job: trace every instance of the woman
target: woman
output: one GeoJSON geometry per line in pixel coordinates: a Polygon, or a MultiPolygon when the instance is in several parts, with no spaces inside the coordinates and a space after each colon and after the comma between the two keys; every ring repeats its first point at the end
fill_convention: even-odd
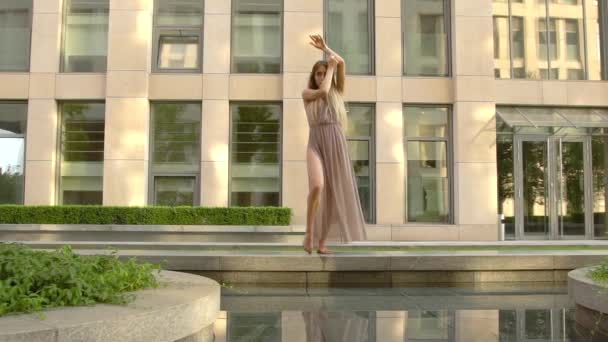
{"type": "Polygon", "coordinates": [[[346,111],[342,95],[345,87],[345,61],[327,46],[320,35],[310,36],[312,46],[323,51],[329,56],[327,61],[319,61],[315,63],[310,74],[307,89],[303,89],[302,96],[310,129],[307,151],[307,162],[309,185],[309,193],[307,201],[307,211],[306,234],[303,245],[305,251],[310,254],[316,246],[318,254],[331,254],[326,245],[328,238],[342,242],[366,239],[365,225],[353,168],[348,152],[344,131],[346,127],[346,111]]]}

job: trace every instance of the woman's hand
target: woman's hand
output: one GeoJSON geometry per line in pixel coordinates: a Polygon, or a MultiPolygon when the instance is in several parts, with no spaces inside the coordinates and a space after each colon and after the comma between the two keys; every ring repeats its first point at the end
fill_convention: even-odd
{"type": "Polygon", "coordinates": [[[309,35],[311,42],[309,42],[309,44],[318,49],[324,51],[326,51],[328,47],[327,46],[324,40],[321,35],[309,35]]]}

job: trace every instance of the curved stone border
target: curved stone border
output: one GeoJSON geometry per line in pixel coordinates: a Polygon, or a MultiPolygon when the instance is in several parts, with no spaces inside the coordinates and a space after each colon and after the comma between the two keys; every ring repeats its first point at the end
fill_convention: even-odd
{"type": "Polygon", "coordinates": [[[162,271],[159,276],[161,288],[135,292],[136,296],[135,300],[126,306],[104,305],[62,308],[46,311],[41,314],[18,315],[0,318],[0,341],[26,341],[30,342],[41,341],[61,342],[76,341],[93,341],[98,342],[117,341],[134,342],[171,341],[188,340],[197,335],[197,341],[204,340],[202,336],[209,338],[211,326],[219,315],[220,288],[218,283],[208,278],[179,272],[162,271]]]}
{"type": "Polygon", "coordinates": [[[593,270],[596,266],[574,269],[568,273],[568,290],[569,294],[576,304],[581,305],[589,309],[602,313],[608,313],[608,287],[600,285],[593,281],[588,275],[589,271],[593,270]]]}

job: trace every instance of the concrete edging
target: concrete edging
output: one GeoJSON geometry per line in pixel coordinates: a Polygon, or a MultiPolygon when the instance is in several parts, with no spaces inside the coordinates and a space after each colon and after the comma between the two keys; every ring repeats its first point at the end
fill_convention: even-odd
{"type": "Polygon", "coordinates": [[[581,305],[589,309],[602,313],[608,313],[608,286],[599,284],[592,280],[588,275],[589,272],[598,266],[592,266],[590,267],[580,268],[573,270],[568,273],[568,292],[576,304],[581,305]]]}
{"type": "Polygon", "coordinates": [[[42,312],[43,317],[39,314],[29,314],[0,317],[0,342],[14,342],[21,341],[34,342],[38,341],[53,342],[88,341],[101,342],[113,341],[134,342],[146,342],[187,341],[191,339],[198,341],[209,341],[211,337],[210,328],[219,315],[220,301],[220,287],[218,283],[210,279],[190,274],[162,270],[158,278],[163,286],[157,289],[137,291],[135,300],[126,306],[102,305],[60,308],[42,312]]]}

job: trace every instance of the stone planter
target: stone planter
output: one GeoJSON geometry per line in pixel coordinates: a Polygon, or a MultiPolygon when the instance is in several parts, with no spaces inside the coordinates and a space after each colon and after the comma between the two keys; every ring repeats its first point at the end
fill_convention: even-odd
{"type": "Polygon", "coordinates": [[[576,325],[583,329],[575,329],[580,332],[585,332],[586,336],[580,336],[586,341],[608,341],[608,286],[599,284],[591,279],[588,274],[595,267],[587,267],[574,270],[568,273],[568,291],[571,298],[576,303],[575,317],[576,325]]]}
{"type": "Polygon", "coordinates": [[[53,342],[89,341],[96,342],[118,341],[131,342],[171,342],[175,341],[184,342],[195,341],[200,342],[213,341],[212,326],[219,314],[220,292],[219,284],[207,278],[178,272],[162,271],[159,276],[160,283],[164,285],[157,289],[145,290],[136,292],[136,299],[126,306],[104,305],[59,308],[43,312],[43,318],[38,314],[30,314],[0,317],[0,342],[34,342],[38,341],[53,342]]]}

